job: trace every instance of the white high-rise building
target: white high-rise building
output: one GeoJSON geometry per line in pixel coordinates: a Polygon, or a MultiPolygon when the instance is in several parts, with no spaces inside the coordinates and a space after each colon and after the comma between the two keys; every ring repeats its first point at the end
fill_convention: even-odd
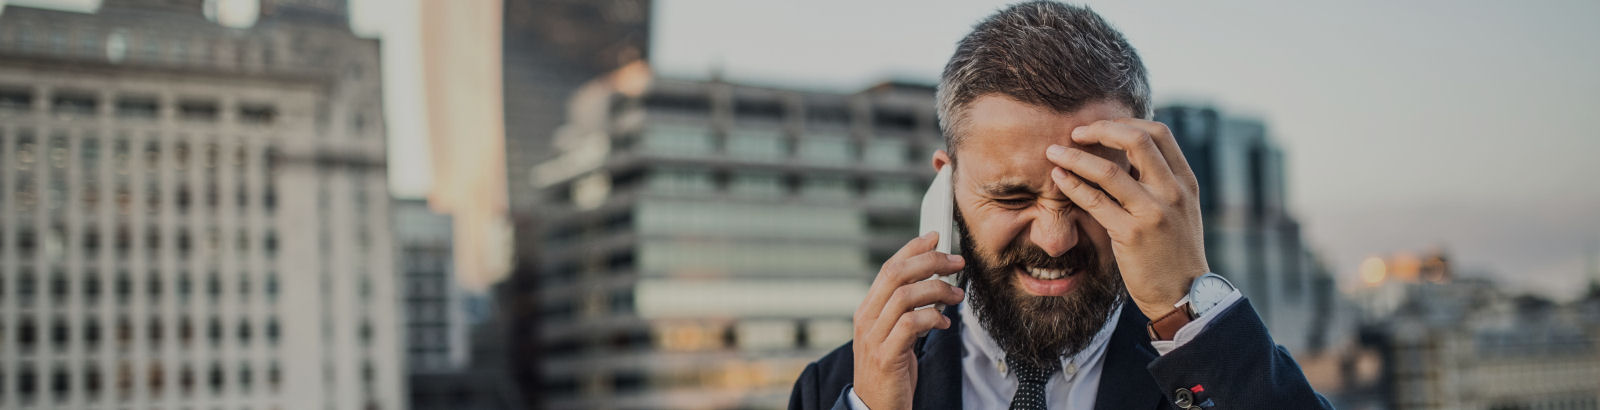
{"type": "Polygon", "coordinates": [[[378,42],[351,34],[343,0],[263,0],[259,22],[249,29],[223,27],[206,19],[202,0],[106,0],[96,13],[76,13],[10,6],[0,16],[0,409],[402,409],[405,384],[386,179],[378,42]]]}

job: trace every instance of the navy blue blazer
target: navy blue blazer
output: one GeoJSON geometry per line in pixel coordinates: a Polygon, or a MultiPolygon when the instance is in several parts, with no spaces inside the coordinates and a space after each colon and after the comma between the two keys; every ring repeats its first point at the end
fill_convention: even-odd
{"type": "MultiPolygon", "coordinates": [[[[1275,344],[1248,300],[1243,299],[1211,321],[1210,326],[1193,340],[1163,356],[1151,346],[1146,328],[1148,320],[1133,303],[1126,303],[1108,346],[1094,410],[1153,409],[1173,409],[1176,391],[1200,386],[1195,402],[1211,401],[1210,409],[1333,409],[1330,403],[1313,390],[1287,350],[1275,344]]],[[[943,312],[952,322],[950,329],[931,331],[917,343],[918,381],[913,402],[913,409],[958,409],[962,407],[962,343],[958,334],[962,324],[956,306],[950,306],[943,312]]],[[[789,405],[791,410],[850,409],[846,392],[853,380],[853,352],[851,344],[847,343],[806,367],[794,386],[789,405]]]]}

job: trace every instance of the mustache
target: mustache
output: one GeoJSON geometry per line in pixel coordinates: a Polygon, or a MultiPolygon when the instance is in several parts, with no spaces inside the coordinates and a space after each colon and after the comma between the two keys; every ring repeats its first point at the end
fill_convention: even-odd
{"type": "MultiPolygon", "coordinates": [[[[998,266],[1016,266],[1066,270],[1091,271],[1098,266],[1098,254],[1092,243],[1086,240],[1080,240],[1075,246],[1059,256],[1053,257],[1034,244],[1022,244],[1006,247],[998,256],[998,266]]],[[[1080,227],[1079,238],[1086,238],[1085,234],[1080,227]]]]}

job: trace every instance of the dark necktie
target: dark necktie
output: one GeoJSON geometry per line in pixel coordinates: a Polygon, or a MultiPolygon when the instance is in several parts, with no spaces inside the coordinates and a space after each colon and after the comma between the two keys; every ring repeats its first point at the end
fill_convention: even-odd
{"type": "Polygon", "coordinates": [[[1058,370],[1060,366],[1059,361],[1050,361],[1047,368],[1040,368],[1024,361],[1013,360],[1009,356],[1006,360],[1008,368],[1016,375],[1019,382],[1018,388],[1012,400],[1009,409],[1014,410],[1047,410],[1045,388],[1050,376],[1058,370]]]}

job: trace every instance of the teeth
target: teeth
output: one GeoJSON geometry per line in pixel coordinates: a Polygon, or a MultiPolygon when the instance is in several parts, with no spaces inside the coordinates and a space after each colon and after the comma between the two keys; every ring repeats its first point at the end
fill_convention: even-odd
{"type": "Polygon", "coordinates": [[[1046,280],[1058,279],[1067,276],[1068,274],[1067,270],[1055,269],[1049,269],[1030,267],[1025,269],[1029,275],[1036,278],[1046,280]]]}

